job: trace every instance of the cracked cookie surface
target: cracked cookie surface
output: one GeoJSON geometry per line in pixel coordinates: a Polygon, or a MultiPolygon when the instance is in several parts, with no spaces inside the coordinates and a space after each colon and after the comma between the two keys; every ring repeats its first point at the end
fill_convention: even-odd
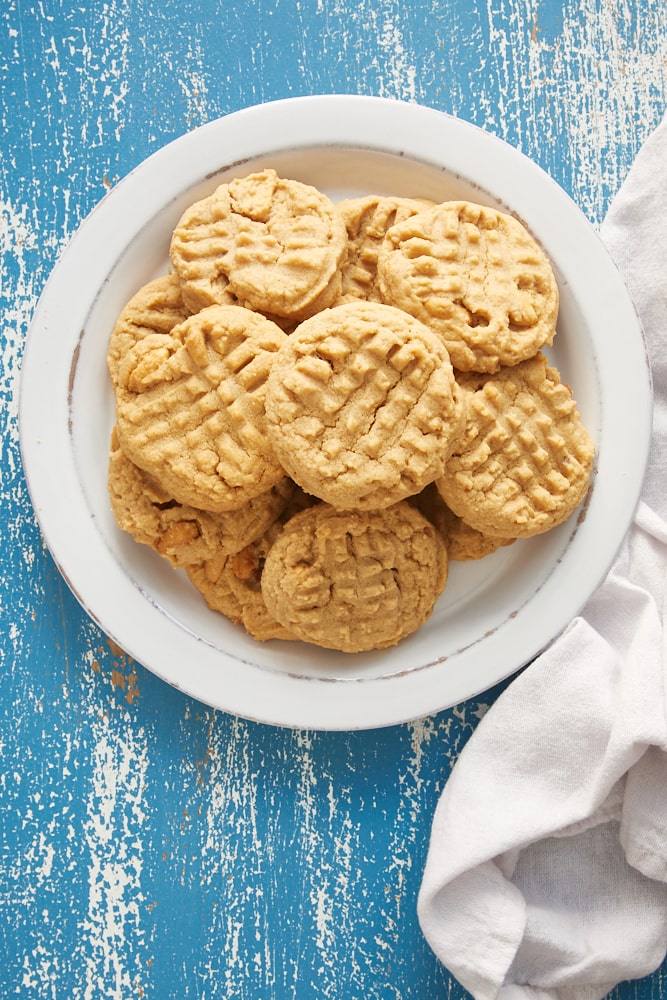
{"type": "Polygon", "coordinates": [[[203,510],[220,511],[236,509],[275,486],[284,475],[266,436],[264,403],[267,379],[274,359],[287,336],[277,326],[258,313],[236,306],[213,306],[191,316],[165,336],[147,336],[130,350],[120,366],[120,382],[116,397],[118,435],[123,450],[134,463],[154,477],[175,500],[203,510]]]}
{"type": "Polygon", "coordinates": [[[383,301],[377,282],[377,264],[379,251],[388,229],[434,204],[426,199],[416,199],[388,196],[369,195],[361,197],[345,199],[336,204],[345,224],[347,233],[347,250],[341,270],[342,284],[339,303],[356,299],[372,301],[383,301]]]}
{"type": "Polygon", "coordinates": [[[191,205],[182,215],[172,234],[169,258],[178,277],[186,305],[194,312],[214,304],[236,304],[290,320],[300,320],[333,303],[340,291],[340,266],[346,249],[346,233],[344,224],[332,201],[316,188],[294,180],[280,178],[274,170],[267,169],[220,185],[213,194],[191,205]]]}
{"type": "Polygon", "coordinates": [[[357,652],[394,645],[426,622],[446,582],[448,562],[445,545],[433,525],[406,501],[382,511],[352,512],[337,511],[326,503],[317,504],[290,518],[268,553],[260,582],[265,603],[272,616],[303,641],[345,652],[357,652]]]}
{"type": "Polygon", "coordinates": [[[123,358],[140,340],[149,335],[169,334],[176,325],[186,319],[189,313],[183,301],[178,280],[174,274],[167,274],[159,277],[141,287],[124,306],[115,323],[109,341],[107,356],[107,363],[112,385],[117,386],[119,379],[118,373],[123,358]]]}
{"type": "MultiPolygon", "coordinates": [[[[266,556],[286,523],[297,513],[313,505],[316,501],[291,482],[287,481],[289,494],[287,502],[277,516],[263,533],[234,552],[222,551],[211,553],[199,563],[190,565],[185,569],[190,581],[201,594],[210,608],[228,618],[234,624],[241,625],[250,636],[259,641],[267,641],[272,639],[293,640],[297,638],[291,631],[279,623],[267,609],[261,589],[261,580],[266,556]]],[[[284,489],[279,485],[276,489],[282,493],[284,489]]]]}
{"type": "Polygon", "coordinates": [[[138,542],[149,546],[175,566],[182,567],[203,561],[216,555],[232,555],[253,542],[268,530],[291,502],[295,487],[286,477],[269,491],[254,498],[240,509],[216,513],[208,512],[175,501],[157,481],[134,464],[123,452],[114,427],[111,438],[108,469],[108,489],[111,507],[118,525],[138,542]]]}
{"type": "Polygon", "coordinates": [[[370,509],[387,507],[419,491],[441,474],[454,439],[462,428],[463,414],[460,392],[445,348],[441,341],[417,320],[392,307],[378,303],[358,302],[336,306],[302,323],[280,349],[267,384],[266,406],[267,426],[276,457],[288,474],[306,491],[340,509],[370,509]]]}
{"type": "Polygon", "coordinates": [[[413,314],[442,337],[455,368],[462,371],[495,372],[502,366],[513,365],[534,355],[541,347],[552,343],[556,330],[559,298],[557,285],[549,260],[525,227],[512,216],[474,203],[459,201],[441,203],[390,228],[386,235],[378,257],[378,281],[383,300],[413,314]]]}
{"type": "Polygon", "coordinates": [[[545,356],[539,353],[536,357],[493,375],[467,375],[460,378],[466,401],[466,427],[446,465],[444,476],[436,481],[437,488],[448,506],[469,525],[484,533],[505,538],[529,537],[550,529],[565,521],[583,499],[588,488],[594,460],[594,445],[582,423],[570,390],[561,380],[558,371],[548,365],[545,356]]]}
{"type": "Polygon", "coordinates": [[[281,523],[277,521],[264,534],[235,554],[216,553],[199,564],[187,566],[186,570],[189,580],[200,593],[210,609],[222,614],[234,624],[241,625],[252,638],[264,642],[272,639],[293,640],[297,638],[290,630],[279,623],[267,609],[261,589],[261,580],[266,556],[281,531],[281,523]]]}

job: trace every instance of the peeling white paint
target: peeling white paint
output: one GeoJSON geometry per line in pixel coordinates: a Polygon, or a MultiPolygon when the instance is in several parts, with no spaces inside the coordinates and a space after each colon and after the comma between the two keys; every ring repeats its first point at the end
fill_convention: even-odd
{"type": "Polygon", "coordinates": [[[0,269],[0,295],[5,303],[2,314],[2,332],[0,342],[0,394],[7,417],[7,436],[0,439],[0,482],[6,478],[13,478],[17,472],[16,457],[16,446],[18,439],[18,391],[20,360],[23,344],[23,334],[36,303],[35,278],[29,258],[36,248],[37,238],[28,220],[26,207],[13,205],[0,189],[0,257],[5,264],[0,269]]]}
{"type": "Polygon", "coordinates": [[[122,723],[122,713],[114,712],[94,720],[92,728],[95,740],[92,750],[92,773],[83,832],[88,852],[88,907],[81,931],[82,940],[81,959],[85,971],[83,997],[87,1000],[97,1000],[102,997],[119,1000],[136,993],[145,971],[132,963],[138,945],[144,946],[142,913],[147,902],[142,884],[144,843],[142,832],[146,818],[144,799],[148,761],[148,748],[143,730],[133,731],[122,723]]]}
{"type": "Polygon", "coordinates": [[[628,165],[664,108],[664,96],[667,85],[667,38],[658,23],[662,14],[647,5],[642,36],[634,36],[630,28],[633,10],[613,0],[570,0],[562,8],[562,31],[554,38],[540,24],[546,10],[540,0],[486,1],[486,23],[490,43],[479,74],[475,76],[481,113],[478,122],[541,162],[553,142],[567,135],[571,163],[566,164],[574,198],[591,221],[601,223],[610,196],[619,188],[628,165]]]}
{"type": "Polygon", "coordinates": [[[23,963],[23,973],[21,983],[22,990],[35,991],[32,995],[48,998],[56,999],[58,995],[58,982],[62,968],[60,959],[41,943],[34,950],[31,956],[24,956],[23,963]]]}
{"type": "Polygon", "coordinates": [[[207,83],[205,75],[196,69],[190,69],[179,78],[179,86],[186,100],[187,114],[186,113],[188,127],[193,128],[205,122],[207,114],[207,83]]]}
{"type": "Polygon", "coordinates": [[[377,40],[381,54],[378,62],[380,73],[380,96],[397,96],[406,101],[415,101],[417,97],[417,68],[409,53],[398,19],[400,8],[378,14],[379,30],[377,40]],[[386,80],[384,74],[389,74],[386,80]]]}
{"type": "MultiPolygon", "coordinates": [[[[622,28],[623,7],[611,0],[581,0],[576,17],[570,2],[563,18],[563,33],[553,53],[552,73],[559,82],[560,98],[565,114],[564,126],[570,139],[574,157],[573,177],[577,202],[592,221],[601,222],[607,207],[605,192],[618,190],[625,175],[628,159],[632,159],[655,122],[657,102],[664,104],[667,76],[667,39],[662,31],[652,32],[648,24],[642,39],[631,38],[622,28]],[[619,146],[630,150],[630,157],[615,155],[619,146]]],[[[539,48],[539,31],[533,48],[539,48]]]]}
{"type": "Polygon", "coordinates": [[[126,668],[68,603],[64,586],[25,527],[29,516],[19,472],[16,390],[21,349],[45,270],[81,220],[81,214],[112,182],[122,158],[132,159],[134,142],[157,144],[187,123],[190,128],[238,104],[336,86],[461,111],[538,158],[549,159],[549,141],[568,137],[563,174],[589,217],[598,221],[644,136],[654,126],[667,90],[667,26],[663,4],[646,3],[643,16],[623,0],[565,0],[562,32],[554,39],[540,28],[546,0],[500,0],[402,5],[396,0],[290,4],[269,0],[239,15],[232,4],[216,5],[221,22],[210,29],[181,21],[192,9],[166,2],[158,20],[163,39],[143,6],[119,0],[88,8],[27,7],[10,0],[0,17],[10,81],[0,116],[8,147],[0,165],[0,293],[4,305],[0,343],[0,396],[7,422],[0,453],[3,498],[9,510],[1,541],[15,561],[0,573],[4,622],[12,614],[2,650],[7,730],[0,737],[2,795],[10,820],[2,887],[14,941],[27,942],[11,985],[0,979],[2,995],[89,1000],[175,995],[208,1000],[260,997],[436,996],[456,993],[456,985],[422,958],[412,982],[408,965],[420,945],[413,906],[432,808],[463,743],[490,705],[485,698],[397,729],[392,738],[269,731],[186,702],[176,693],[150,689],[170,710],[169,721],[150,697],[131,707],[114,669],[126,668]],[[213,59],[223,31],[231,31],[232,50],[218,63],[213,59]]]}

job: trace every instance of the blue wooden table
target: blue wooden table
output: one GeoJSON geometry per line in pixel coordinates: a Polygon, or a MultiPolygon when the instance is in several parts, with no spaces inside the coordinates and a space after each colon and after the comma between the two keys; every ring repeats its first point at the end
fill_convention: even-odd
{"type": "MultiPolygon", "coordinates": [[[[72,6],[55,0],[5,0],[0,7],[0,73],[2,132],[0,168],[1,438],[0,749],[0,997],[81,1000],[144,998],[283,1000],[390,998],[429,1000],[466,995],[423,942],[415,909],[433,810],[456,757],[500,688],[430,718],[373,732],[329,733],[272,728],[212,710],[171,688],[115,647],[81,609],[44,549],[23,478],[18,444],[17,395],[23,344],[40,291],[76,228],[110,187],[155,149],[202,123],[252,104],[285,97],[328,92],[370,94],[424,103],[474,122],[525,151],[565,188],[597,227],[643,141],[667,107],[667,7],[662,0],[265,0],[161,0],[85,0],[72,6]]],[[[667,993],[666,965],[651,978],[618,987],[615,996],[646,999],[667,993]]]]}

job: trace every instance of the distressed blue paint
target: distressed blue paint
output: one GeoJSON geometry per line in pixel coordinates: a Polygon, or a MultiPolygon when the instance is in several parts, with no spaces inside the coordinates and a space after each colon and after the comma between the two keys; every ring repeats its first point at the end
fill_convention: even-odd
{"type": "MultiPolygon", "coordinates": [[[[428,951],[416,922],[415,905],[433,809],[452,765],[480,715],[501,689],[417,724],[372,733],[332,734],[286,731],[231,718],[185,698],[113,648],[79,608],[42,546],[21,472],[16,421],[16,390],[21,348],[36,300],[61,249],[104,192],[153,150],[198,124],[259,101],[319,92],[369,93],[422,102],[478,123],[523,149],[567,189],[595,224],[599,223],[643,139],[662,116],[667,94],[667,14],[660,0],[567,0],[559,5],[542,0],[419,0],[247,0],[246,4],[166,0],[158,5],[120,0],[71,6],[51,0],[32,5],[9,0],[0,9],[2,329],[0,337],[1,462],[0,721],[0,996],[36,998],[246,998],[250,1000],[463,997],[464,993],[428,951]]],[[[616,998],[646,1000],[663,994],[664,969],[643,982],[618,988],[616,998]]]]}

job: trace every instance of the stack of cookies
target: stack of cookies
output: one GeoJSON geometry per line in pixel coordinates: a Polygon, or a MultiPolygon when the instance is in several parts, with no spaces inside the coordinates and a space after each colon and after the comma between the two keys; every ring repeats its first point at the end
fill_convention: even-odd
{"type": "Polygon", "coordinates": [[[119,526],[184,570],[209,605],[258,639],[299,640],[346,652],[385,648],[414,632],[429,616],[447,581],[449,559],[480,559],[504,545],[548,530],[567,519],[586,494],[595,453],[570,391],[541,352],[557,333],[558,289],[549,261],[523,225],[509,215],[472,203],[371,196],[334,203],[319,190],[267,169],[222,185],[185,211],[171,236],[171,272],[142,287],[122,310],[111,335],[107,360],[117,405],[107,474],[112,508],[119,526]]]}

